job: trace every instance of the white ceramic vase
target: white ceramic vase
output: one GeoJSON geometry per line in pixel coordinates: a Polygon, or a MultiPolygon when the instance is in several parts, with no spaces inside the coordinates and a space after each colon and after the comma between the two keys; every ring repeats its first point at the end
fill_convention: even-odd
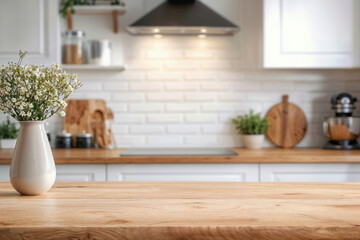
{"type": "Polygon", "coordinates": [[[49,142],[46,133],[44,125],[45,121],[20,121],[20,129],[16,145],[13,154],[10,171],[10,181],[15,190],[24,195],[40,195],[46,193],[54,184],[56,176],[56,170],[54,160],[49,142]]]}
{"type": "Polygon", "coordinates": [[[264,141],[264,134],[254,135],[246,135],[242,134],[241,136],[241,140],[245,147],[249,149],[261,149],[264,141]]]}

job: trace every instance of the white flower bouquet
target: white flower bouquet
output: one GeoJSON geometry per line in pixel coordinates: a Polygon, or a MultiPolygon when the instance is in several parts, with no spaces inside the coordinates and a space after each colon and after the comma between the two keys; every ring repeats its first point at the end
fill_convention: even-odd
{"type": "Polygon", "coordinates": [[[57,113],[59,116],[64,117],[66,113],[64,111],[67,105],[65,101],[72,93],[82,85],[77,79],[77,74],[69,74],[59,68],[59,65],[54,64],[50,67],[31,65],[27,65],[21,66],[21,63],[27,52],[19,51],[19,60],[17,63],[9,62],[8,66],[0,66],[0,110],[11,115],[15,119],[19,121],[42,121],[52,116],[57,113]]]}

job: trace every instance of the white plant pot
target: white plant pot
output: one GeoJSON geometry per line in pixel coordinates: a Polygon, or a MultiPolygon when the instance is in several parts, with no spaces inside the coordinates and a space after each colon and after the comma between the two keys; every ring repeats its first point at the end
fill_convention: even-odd
{"type": "Polygon", "coordinates": [[[249,149],[261,149],[264,141],[264,134],[261,134],[257,135],[241,135],[241,140],[245,147],[249,149]]]}
{"type": "Polygon", "coordinates": [[[20,129],[16,145],[13,154],[10,171],[10,181],[15,190],[24,195],[40,195],[46,193],[54,184],[56,176],[56,170],[54,160],[48,139],[46,133],[44,125],[45,121],[22,121],[20,124],[20,129]]]}
{"type": "Polygon", "coordinates": [[[16,140],[17,139],[1,139],[0,142],[0,149],[13,149],[15,148],[16,140]]]}

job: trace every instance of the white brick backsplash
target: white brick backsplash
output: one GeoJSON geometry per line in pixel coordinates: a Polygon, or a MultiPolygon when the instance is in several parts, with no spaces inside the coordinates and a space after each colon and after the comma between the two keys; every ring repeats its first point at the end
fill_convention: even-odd
{"type": "Polygon", "coordinates": [[[234,81],[238,81],[244,79],[244,73],[240,72],[222,72],[219,74],[219,78],[220,80],[224,80],[229,81],[227,80],[234,81]]]}
{"type": "Polygon", "coordinates": [[[196,61],[187,61],[181,60],[183,61],[177,60],[179,61],[166,61],[165,64],[165,69],[172,70],[194,70],[199,68],[199,63],[196,61]]]}
{"type": "Polygon", "coordinates": [[[130,83],[129,86],[129,90],[134,91],[154,91],[161,90],[163,87],[163,85],[159,83],[155,83],[141,82],[138,82],[134,83],[130,83]]]}
{"type": "Polygon", "coordinates": [[[160,70],[162,67],[162,62],[158,61],[131,61],[127,63],[127,65],[129,70],[160,70]]]}
{"type": "Polygon", "coordinates": [[[203,103],[205,104],[201,104],[201,110],[204,112],[231,112],[233,110],[233,106],[232,104],[224,103],[203,103]]]}
{"type": "Polygon", "coordinates": [[[236,93],[223,93],[219,94],[219,99],[220,101],[229,102],[241,101],[245,99],[246,97],[245,93],[242,93],[238,92],[236,93]]]}
{"type": "Polygon", "coordinates": [[[157,103],[130,103],[128,106],[129,113],[130,112],[162,112],[164,107],[163,108],[163,104],[157,103]]]}
{"type": "Polygon", "coordinates": [[[171,102],[174,101],[176,101],[174,102],[181,101],[182,97],[182,94],[180,93],[174,93],[160,92],[158,93],[148,93],[147,96],[147,100],[150,101],[171,102]]]}
{"type": "Polygon", "coordinates": [[[188,135],[190,136],[185,136],[185,143],[188,145],[192,145],[196,146],[203,145],[215,145],[216,143],[216,136],[212,136],[206,135],[208,136],[192,135],[188,135]]]}
{"type": "Polygon", "coordinates": [[[181,73],[177,73],[161,72],[152,72],[147,74],[147,79],[153,81],[177,81],[181,79],[182,78],[182,74],[181,73]]]}
{"type": "Polygon", "coordinates": [[[262,86],[261,87],[261,83],[255,82],[237,82],[239,83],[235,83],[234,86],[235,90],[240,91],[256,90],[260,90],[262,86]]]}
{"type": "Polygon", "coordinates": [[[190,50],[185,50],[184,52],[185,58],[212,58],[214,56],[214,52],[210,50],[204,50],[192,49],[190,50]]]}
{"type": "Polygon", "coordinates": [[[117,135],[115,138],[116,142],[118,146],[118,147],[129,146],[138,146],[145,143],[145,136],[127,135],[123,135],[117,135]]]}
{"type": "Polygon", "coordinates": [[[149,114],[147,117],[147,121],[150,123],[181,123],[183,120],[183,118],[181,114],[149,114]]]}
{"type": "Polygon", "coordinates": [[[124,134],[128,133],[128,127],[127,125],[117,124],[112,124],[112,130],[114,134],[124,134]]]}
{"type": "Polygon", "coordinates": [[[126,112],[127,110],[127,105],[123,103],[113,102],[108,102],[107,105],[107,107],[111,108],[113,112],[126,112]]]}
{"type": "Polygon", "coordinates": [[[181,50],[167,50],[159,49],[155,49],[153,50],[149,50],[147,54],[148,58],[153,59],[160,59],[158,58],[165,59],[169,59],[180,58],[182,57],[182,53],[181,50]]]}
{"type": "Polygon", "coordinates": [[[131,133],[142,134],[157,134],[164,133],[164,127],[159,125],[134,125],[130,127],[130,131],[131,133]]]}
{"type": "Polygon", "coordinates": [[[209,91],[223,91],[228,90],[230,89],[232,85],[228,83],[220,82],[211,82],[209,83],[202,83],[201,88],[202,90],[209,91]]]}
{"type": "Polygon", "coordinates": [[[201,127],[194,125],[183,124],[179,125],[171,125],[167,126],[167,132],[173,134],[191,134],[198,133],[200,128],[201,127]]]}
{"type": "Polygon", "coordinates": [[[122,93],[113,93],[112,98],[114,101],[129,102],[136,102],[143,101],[145,98],[145,94],[141,93],[126,93],[120,92],[122,93]]]}
{"type": "Polygon", "coordinates": [[[88,92],[95,91],[101,91],[102,89],[102,83],[92,83],[94,82],[83,81],[83,86],[79,88],[78,92],[83,92],[90,91],[88,92]]]}
{"type": "Polygon", "coordinates": [[[202,126],[202,132],[208,134],[224,134],[234,132],[233,130],[233,126],[229,124],[208,124],[210,125],[206,125],[202,126]]]}
{"type": "Polygon", "coordinates": [[[185,93],[184,96],[185,101],[192,101],[196,102],[207,101],[212,101],[216,100],[216,94],[214,93],[208,93],[197,92],[193,93],[185,93]]]}
{"type": "Polygon", "coordinates": [[[143,72],[129,71],[125,71],[123,72],[122,72],[119,76],[118,80],[127,81],[139,81],[143,79],[144,78],[144,74],[143,72]]]}
{"type": "Polygon", "coordinates": [[[216,114],[208,114],[202,113],[200,114],[186,114],[185,117],[185,121],[189,123],[212,123],[216,122],[216,114]]]}
{"type": "Polygon", "coordinates": [[[221,59],[237,59],[241,58],[241,54],[240,51],[232,50],[221,50],[217,52],[218,58],[221,59]]]}
{"type": "Polygon", "coordinates": [[[157,136],[148,136],[147,139],[147,143],[151,145],[172,145],[176,144],[176,145],[184,143],[183,142],[183,137],[181,136],[169,136],[159,135],[157,136]]]}
{"type": "Polygon", "coordinates": [[[268,92],[247,92],[246,95],[246,99],[252,101],[276,101],[281,102],[282,100],[282,95],[284,95],[280,93],[268,92]]]}
{"type": "MultiPolygon", "coordinates": [[[[109,91],[126,91],[127,89],[128,83],[120,83],[112,82],[108,83],[109,82],[105,83],[104,84],[104,90],[109,91]]],[[[98,90],[100,90],[99,88],[98,90]]]]}
{"type": "MultiPolygon", "coordinates": [[[[119,147],[158,147],[163,146],[190,147],[195,146],[224,147],[243,146],[231,119],[246,113],[251,109],[264,116],[270,108],[281,101],[284,94],[289,94],[289,101],[297,105],[304,111],[308,124],[306,138],[297,146],[302,147],[323,146],[327,140],[323,137],[321,125],[325,116],[334,116],[330,104],[330,98],[334,93],[348,92],[360,99],[360,69],[263,69],[262,62],[261,21],[251,21],[261,19],[262,14],[256,1],[242,1],[251,7],[243,9],[257,9],[256,14],[242,14],[240,18],[232,18],[245,30],[232,37],[209,37],[201,40],[195,36],[165,36],[161,39],[156,39],[151,36],[136,37],[125,34],[115,35],[108,31],[103,37],[109,38],[114,44],[114,64],[127,64],[126,71],[79,71],[79,79],[84,85],[70,97],[74,99],[104,99],[115,114],[112,128],[119,147]]],[[[59,118],[51,118],[51,133],[60,132],[62,122],[59,118]]],[[[141,11],[135,14],[129,13],[137,3],[130,3],[128,17],[139,15],[141,11]]],[[[146,4],[146,10],[150,10],[154,2],[161,2],[157,0],[146,4]]],[[[263,146],[272,147],[272,143],[267,140],[263,146]]],[[[107,17],[98,17],[105,21],[107,17]]],[[[82,30],[81,22],[77,22],[82,30]]]]}
{"type": "MultiPolygon", "coordinates": [[[[346,87],[347,89],[346,83],[338,82],[315,82],[317,83],[311,82],[296,82],[295,85],[295,90],[300,91],[307,91],[305,92],[311,91],[311,92],[315,91],[320,92],[318,91],[324,92],[322,91],[337,92],[345,91],[346,87]]],[[[359,87],[359,85],[354,84],[350,85],[347,86],[350,86],[349,90],[351,90],[351,87],[359,87]]]]}
{"type": "Polygon", "coordinates": [[[231,69],[231,62],[229,61],[202,61],[202,67],[203,69],[216,70],[224,70],[231,69]]]}
{"type": "Polygon", "coordinates": [[[217,74],[213,72],[201,71],[203,72],[186,73],[185,72],[184,78],[185,80],[190,81],[211,81],[217,78],[217,74]]]}
{"type": "Polygon", "coordinates": [[[165,107],[166,111],[171,112],[193,112],[197,111],[198,108],[196,104],[190,103],[167,103],[165,107]]]}
{"type": "Polygon", "coordinates": [[[235,105],[234,106],[235,111],[238,111],[246,113],[252,110],[256,113],[261,113],[262,111],[262,107],[261,103],[256,103],[247,102],[243,103],[239,103],[235,105]]]}
{"type": "Polygon", "coordinates": [[[85,93],[85,98],[90,99],[101,99],[106,101],[110,101],[111,99],[111,93],[105,92],[89,92],[85,93]]]}
{"type": "Polygon", "coordinates": [[[238,117],[238,113],[225,114],[225,113],[223,114],[219,114],[218,117],[220,123],[230,124],[232,123],[232,119],[236,117],[237,115],[238,117]]]}
{"type": "Polygon", "coordinates": [[[145,118],[145,116],[141,114],[132,114],[127,113],[123,114],[115,114],[115,122],[122,123],[140,123],[144,122],[145,118]]]}
{"type": "Polygon", "coordinates": [[[165,89],[171,91],[193,91],[199,89],[199,85],[198,83],[186,82],[176,82],[171,83],[167,83],[165,86],[165,89]]]}
{"type": "Polygon", "coordinates": [[[222,135],[218,134],[220,135],[217,135],[217,142],[218,146],[225,147],[237,147],[242,145],[241,143],[240,136],[238,134],[234,134],[222,135]]]}
{"type": "MultiPolygon", "coordinates": [[[[295,87],[295,83],[291,82],[265,82],[267,83],[262,83],[262,88],[265,90],[276,90],[280,91],[283,90],[290,91],[294,89],[295,87]]],[[[249,90],[253,90],[255,89],[251,89],[249,90]]]]}

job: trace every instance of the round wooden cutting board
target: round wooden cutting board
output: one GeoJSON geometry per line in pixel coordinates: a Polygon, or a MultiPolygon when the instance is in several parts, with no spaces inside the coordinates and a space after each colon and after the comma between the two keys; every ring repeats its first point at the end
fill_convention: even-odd
{"type": "Polygon", "coordinates": [[[307,122],[305,116],[303,112],[299,107],[294,104],[288,102],[288,95],[283,95],[283,102],[276,105],[270,109],[266,116],[269,120],[270,125],[272,126],[266,134],[270,141],[279,147],[288,148],[294,147],[297,144],[302,140],[306,133],[307,126],[307,122]]]}

